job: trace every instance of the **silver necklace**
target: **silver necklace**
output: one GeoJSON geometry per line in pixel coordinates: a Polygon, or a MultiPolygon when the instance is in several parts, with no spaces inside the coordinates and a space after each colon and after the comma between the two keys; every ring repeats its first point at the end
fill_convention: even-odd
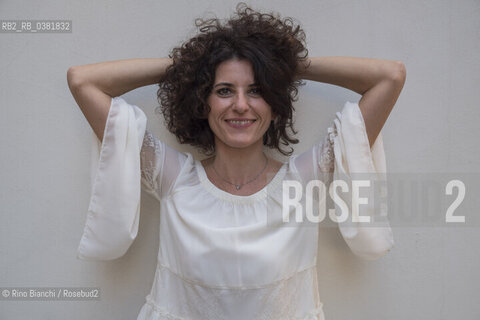
{"type": "Polygon", "coordinates": [[[215,172],[221,179],[230,184],[234,186],[238,191],[244,185],[245,185],[255,180],[263,173],[267,166],[268,162],[268,158],[264,154],[266,161],[265,160],[265,165],[261,172],[255,176],[256,177],[242,184],[235,184],[230,182],[222,177],[216,170],[213,164],[211,165],[215,172]]]}

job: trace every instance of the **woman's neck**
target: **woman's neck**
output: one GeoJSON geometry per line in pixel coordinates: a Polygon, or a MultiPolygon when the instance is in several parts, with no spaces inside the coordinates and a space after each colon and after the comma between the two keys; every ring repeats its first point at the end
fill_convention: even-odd
{"type": "Polygon", "coordinates": [[[262,144],[255,144],[245,148],[234,148],[217,142],[215,156],[208,161],[208,165],[213,166],[214,170],[221,176],[221,178],[235,184],[242,184],[252,179],[262,171],[262,169],[266,169],[265,166],[267,159],[266,155],[263,152],[262,144]]]}

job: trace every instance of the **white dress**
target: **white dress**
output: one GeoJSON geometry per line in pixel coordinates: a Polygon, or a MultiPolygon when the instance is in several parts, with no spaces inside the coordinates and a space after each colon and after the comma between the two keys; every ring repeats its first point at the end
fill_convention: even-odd
{"type": "MultiPolygon", "coordinates": [[[[385,159],[381,133],[370,150],[362,116],[357,103],[346,102],[342,112],[337,112],[333,125],[322,141],[303,153],[291,156],[265,188],[249,196],[237,196],[219,189],[208,179],[202,164],[189,153],[180,152],[157,139],[146,128],[146,118],[141,108],[127,103],[121,96],[112,99],[102,143],[93,134],[92,165],[92,190],[85,228],[78,249],[77,258],[85,260],[111,260],[123,256],[137,235],[140,211],[140,199],[141,187],[160,202],[160,237],[157,267],[151,290],[136,320],[182,319],[187,320],[325,319],[318,291],[316,270],[319,224],[295,222],[295,209],[290,212],[290,223],[282,220],[282,181],[293,180],[303,183],[320,178],[323,172],[333,172],[333,178],[342,174],[349,178],[351,172],[385,173],[385,159]]],[[[353,253],[364,259],[376,259],[393,248],[393,237],[389,225],[375,228],[358,224],[343,225],[339,222],[340,232],[353,253]]],[[[360,215],[374,216],[373,207],[364,205],[360,215]]],[[[347,197],[342,196],[350,207],[347,197]]]]}

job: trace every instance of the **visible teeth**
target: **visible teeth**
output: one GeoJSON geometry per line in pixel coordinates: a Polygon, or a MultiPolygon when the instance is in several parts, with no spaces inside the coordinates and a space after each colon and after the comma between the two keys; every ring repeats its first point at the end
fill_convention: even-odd
{"type": "Polygon", "coordinates": [[[230,120],[228,121],[234,124],[239,124],[241,125],[246,124],[250,122],[253,122],[253,120],[239,121],[234,120],[230,120]]]}

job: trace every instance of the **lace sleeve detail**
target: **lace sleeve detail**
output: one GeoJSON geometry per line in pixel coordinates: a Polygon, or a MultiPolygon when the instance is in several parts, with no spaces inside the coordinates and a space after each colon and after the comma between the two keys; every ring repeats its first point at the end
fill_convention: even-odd
{"type": "Polygon", "coordinates": [[[329,127],[327,136],[324,139],[323,143],[319,149],[318,162],[318,166],[320,170],[320,173],[332,173],[334,170],[334,162],[335,158],[333,146],[334,137],[337,135],[336,131],[333,127],[329,127]]]}
{"type": "Polygon", "coordinates": [[[334,150],[334,140],[336,133],[333,128],[328,128],[328,132],[321,141],[321,139],[310,148],[298,155],[294,157],[294,165],[304,183],[307,183],[312,180],[321,180],[326,183],[332,178],[334,170],[335,159],[334,150]]]}
{"type": "Polygon", "coordinates": [[[152,133],[147,130],[146,129],[140,154],[141,164],[141,179],[144,189],[159,200],[161,191],[160,188],[161,187],[162,165],[164,162],[164,154],[165,146],[160,140],[156,139],[152,133]]]}

